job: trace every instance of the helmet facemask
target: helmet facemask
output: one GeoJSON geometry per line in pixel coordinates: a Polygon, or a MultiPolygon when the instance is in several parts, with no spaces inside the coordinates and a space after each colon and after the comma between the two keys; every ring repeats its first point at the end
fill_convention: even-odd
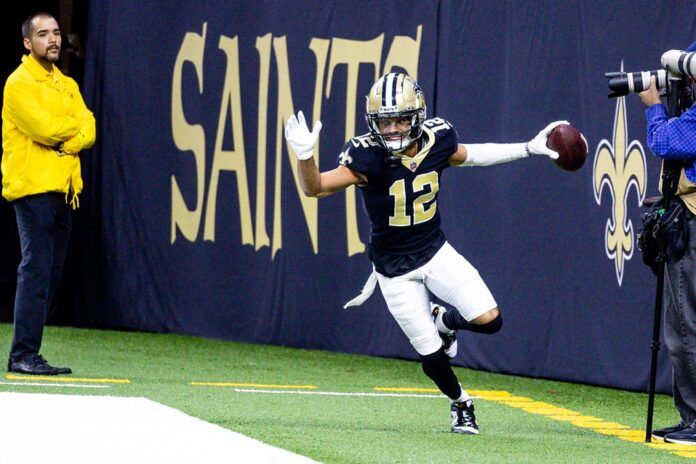
{"type": "Polygon", "coordinates": [[[416,81],[404,74],[392,73],[384,76],[377,81],[366,98],[367,102],[366,121],[371,134],[379,144],[393,155],[402,153],[416,142],[422,135],[422,125],[426,117],[426,107],[422,91],[416,81]],[[382,133],[379,126],[379,121],[388,118],[410,118],[410,128],[403,132],[382,133]]]}
{"type": "Polygon", "coordinates": [[[393,117],[391,116],[387,117],[368,115],[366,118],[372,134],[380,145],[388,150],[392,153],[397,154],[402,152],[414,144],[422,134],[422,122],[425,118],[419,117],[418,111],[409,111],[398,114],[400,115],[393,117]],[[408,129],[402,132],[398,131],[383,133],[380,129],[380,120],[387,119],[398,119],[407,117],[410,121],[408,129]]]}

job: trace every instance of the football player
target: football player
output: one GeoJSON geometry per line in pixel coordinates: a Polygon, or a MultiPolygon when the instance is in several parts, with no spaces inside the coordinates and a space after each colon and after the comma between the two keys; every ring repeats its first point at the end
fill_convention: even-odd
{"type": "Polygon", "coordinates": [[[370,132],[350,139],[344,146],[335,169],[320,172],[312,156],[321,125],[319,120],[309,132],[302,110],[289,118],[285,128],[285,137],[298,158],[298,168],[301,187],[306,195],[321,198],[355,185],[360,188],[371,225],[371,238],[367,251],[374,270],[360,296],[347,303],[346,307],[358,305],[370,296],[378,282],[389,310],[419,355],[424,372],[451,401],[452,433],[479,434],[472,398],[461,386],[449,362],[456,353],[456,329],[491,334],[498,332],[502,325],[502,316],[495,300],[476,269],[448,243],[440,226],[438,195],[443,170],[452,166],[486,166],[541,154],[556,160],[559,154],[546,147],[548,134],[563,121],[552,122],[527,143],[501,144],[458,144],[457,133],[448,121],[440,118],[426,119],[426,104],[422,90],[415,80],[403,73],[389,73],[380,78],[372,87],[366,98],[366,121],[370,132]],[[456,309],[450,311],[431,303],[431,293],[456,309]]]}

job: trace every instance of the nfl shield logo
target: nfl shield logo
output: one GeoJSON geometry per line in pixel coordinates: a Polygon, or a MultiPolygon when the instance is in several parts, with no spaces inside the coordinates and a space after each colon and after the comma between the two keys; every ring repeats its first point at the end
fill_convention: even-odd
{"type": "Polygon", "coordinates": [[[411,162],[410,165],[410,169],[411,171],[415,171],[417,167],[417,163],[415,162],[411,162]]]}

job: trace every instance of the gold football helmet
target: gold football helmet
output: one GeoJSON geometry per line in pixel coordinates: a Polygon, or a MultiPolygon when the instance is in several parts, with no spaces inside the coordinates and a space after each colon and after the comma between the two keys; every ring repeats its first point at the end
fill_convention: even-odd
{"type": "Polygon", "coordinates": [[[416,81],[404,73],[388,73],[377,80],[366,97],[366,121],[370,131],[377,142],[392,154],[397,154],[407,149],[422,135],[422,125],[426,118],[426,107],[425,100],[422,90],[416,81]],[[410,122],[410,128],[404,132],[381,133],[379,120],[388,118],[408,118],[410,122]]]}

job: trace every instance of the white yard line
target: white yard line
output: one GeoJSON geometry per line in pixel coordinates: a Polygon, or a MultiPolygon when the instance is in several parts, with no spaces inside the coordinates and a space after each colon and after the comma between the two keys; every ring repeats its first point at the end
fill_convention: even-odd
{"type": "MultiPolygon", "coordinates": [[[[312,395],[338,396],[357,397],[389,397],[412,398],[430,398],[441,399],[446,398],[443,394],[427,394],[405,393],[381,393],[359,392],[343,392],[321,391],[308,391],[286,390],[247,389],[238,388],[234,388],[233,391],[241,393],[253,393],[276,394],[312,395]]],[[[476,396],[472,396],[472,398],[477,398],[476,396]]]]}
{"type": "Polygon", "coordinates": [[[0,422],[0,435],[3,443],[2,462],[15,462],[25,464],[49,463],[54,464],[122,464],[159,463],[176,464],[233,462],[267,464],[311,464],[316,462],[306,457],[268,445],[254,439],[188,415],[180,411],[144,398],[0,392],[0,409],[3,418],[0,422]]]}

